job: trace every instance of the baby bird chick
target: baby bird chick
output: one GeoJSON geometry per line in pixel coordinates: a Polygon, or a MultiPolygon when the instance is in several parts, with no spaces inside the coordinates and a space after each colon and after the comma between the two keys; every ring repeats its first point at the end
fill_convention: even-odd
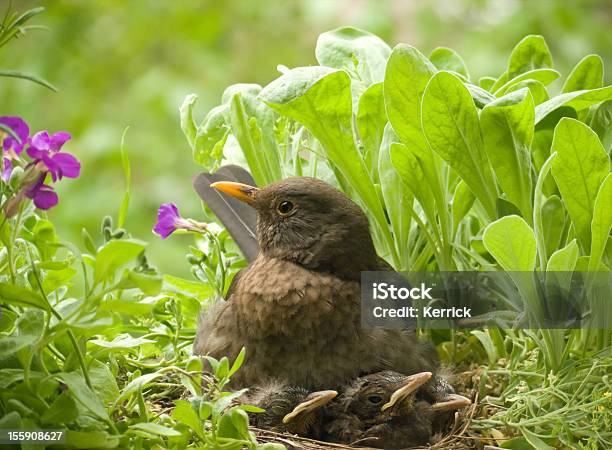
{"type": "Polygon", "coordinates": [[[432,404],[420,396],[420,388],[432,378],[432,372],[424,372],[408,376],[392,371],[383,371],[358,378],[349,384],[338,398],[329,405],[327,419],[324,431],[324,437],[331,441],[355,445],[382,448],[403,448],[427,443],[433,434],[438,414],[470,403],[469,399],[451,393],[443,402],[432,404]]]}
{"type": "Polygon", "coordinates": [[[311,392],[301,387],[289,386],[277,382],[273,382],[266,385],[254,388],[241,398],[241,402],[262,408],[264,412],[250,414],[251,422],[255,427],[280,432],[286,432],[304,437],[316,439],[320,438],[324,414],[323,407],[338,394],[336,391],[330,390],[311,392]]]}

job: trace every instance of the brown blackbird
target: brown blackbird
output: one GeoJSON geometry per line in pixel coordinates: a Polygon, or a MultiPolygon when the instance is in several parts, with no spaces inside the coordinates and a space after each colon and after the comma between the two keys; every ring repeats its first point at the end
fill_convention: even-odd
{"type": "Polygon", "coordinates": [[[381,448],[404,448],[428,443],[437,428],[437,423],[444,412],[456,409],[470,404],[469,399],[454,394],[441,403],[431,404],[420,396],[420,388],[433,376],[429,371],[408,376],[392,371],[382,371],[377,373],[361,377],[348,384],[341,394],[328,407],[323,436],[326,440],[348,444],[381,448]]]}
{"type": "Polygon", "coordinates": [[[323,420],[323,407],[331,400],[337,396],[337,392],[332,390],[312,392],[300,387],[287,386],[277,382],[271,382],[266,385],[250,389],[248,393],[240,398],[240,402],[256,406],[265,410],[265,412],[250,414],[251,423],[258,428],[281,432],[287,432],[314,439],[320,439],[323,420]]]}
{"type": "Polygon", "coordinates": [[[296,177],[277,182],[261,189],[236,182],[215,182],[212,187],[250,205],[257,213],[257,235],[260,252],[249,266],[237,274],[227,294],[227,301],[221,301],[204,313],[201,319],[194,348],[195,354],[235,357],[243,346],[248,349],[244,366],[233,376],[234,387],[265,384],[270,378],[311,390],[335,388],[361,375],[391,369],[407,374],[429,371],[436,373],[439,364],[435,349],[429,344],[418,339],[412,330],[363,329],[360,322],[360,271],[392,270],[389,265],[377,256],[369,231],[367,218],[359,206],[337,189],[320,180],[304,177],[296,177]]]}

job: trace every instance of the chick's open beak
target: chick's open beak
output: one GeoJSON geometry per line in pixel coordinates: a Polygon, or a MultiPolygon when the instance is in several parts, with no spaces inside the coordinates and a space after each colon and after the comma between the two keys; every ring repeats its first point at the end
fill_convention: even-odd
{"type": "Polygon", "coordinates": [[[381,407],[381,411],[385,411],[387,409],[392,407],[396,404],[400,402],[411,394],[424,384],[431,378],[432,374],[431,372],[424,372],[416,374],[407,377],[407,382],[400,388],[395,391],[391,396],[388,402],[381,407]]]}
{"type": "Polygon", "coordinates": [[[467,406],[471,405],[471,400],[463,396],[456,394],[451,394],[443,400],[445,401],[438,402],[432,405],[432,409],[435,411],[448,411],[460,409],[467,406]]]}
{"type": "Polygon", "coordinates": [[[310,394],[307,398],[307,400],[297,405],[289,414],[285,415],[282,421],[285,424],[289,423],[302,413],[315,411],[318,408],[323,406],[338,395],[338,392],[333,390],[327,390],[323,391],[318,391],[310,394]]]}
{"type": "Polygon", "coordinates": [[[224,182],[213,182],[210,186],[222,192],[231,196],[248,204],[252,204],[254,201],[256,196],[259,189],[255,187],[240,183],[236,182],[222,181],[224,182]]]}

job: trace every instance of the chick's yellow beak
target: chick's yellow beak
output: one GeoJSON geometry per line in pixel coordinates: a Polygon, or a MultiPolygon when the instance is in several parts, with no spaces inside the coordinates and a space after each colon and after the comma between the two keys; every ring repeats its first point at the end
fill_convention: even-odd
{"type": "Polygon", "coordinates": [[[254,201],[256,196],[259,189],[255,187],[240,183],[236,182],[222,181],[224,182],[213,182],[210,186],[224,193],[244,202],[251,205],[254,201]]]}

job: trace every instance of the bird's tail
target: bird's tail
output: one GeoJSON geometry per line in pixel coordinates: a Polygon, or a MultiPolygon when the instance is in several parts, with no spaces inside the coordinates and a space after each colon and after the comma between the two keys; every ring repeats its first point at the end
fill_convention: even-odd
{"type": "Polygon", "coordinates": [[[211,183],[219,181],[233,181],[256,186],[254,179],[248,171],[236,165],[227,165],[212,173],[202,173],[194,177],[193,186],[198,195],[210,208],[226,228],[239,247],[246,259],[250,262],[258,255],[259,248],[256,236],[256,213],[251,207],[236,199],[222,193],[215,189],[210,187],[211,183]]]}

